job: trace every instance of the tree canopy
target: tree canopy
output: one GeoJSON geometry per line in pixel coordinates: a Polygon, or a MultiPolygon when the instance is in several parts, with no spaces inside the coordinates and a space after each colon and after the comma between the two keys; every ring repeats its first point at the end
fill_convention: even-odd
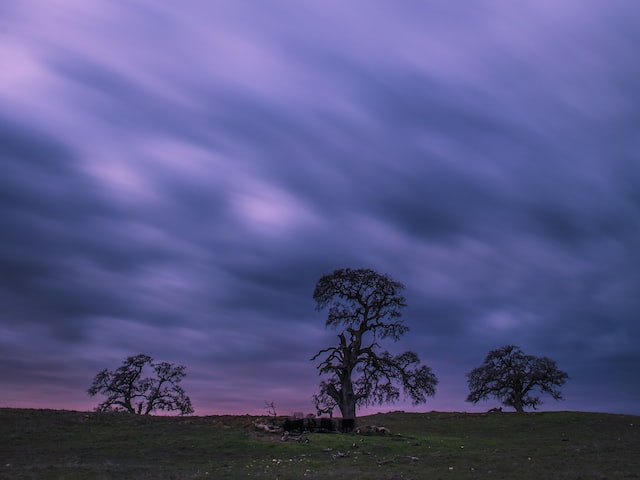
{"type": "Polygon", "coordinates": [[[182,414],[190,414],[194,412],[190,399],[179,384],[185,376],[185,366],[164,362],[154,362],[150,356],[141,354],[127,358],[120,367],[113,371],[105,369],[96,375],[91,386],[88,390],[88,395],[93,396],[101,394],[107,398],[96,407],[96,411],[108,411],[112,410],[147,415],[156,410],[169,411],[178,411],[182,414]],[[150,372],[152,376],[143,376],[150,372]]]}
{"type": "Polygon", "coordinates": [[[513,407],[516,411],[521,412],[527,407],[537,408],[542,402],[539,397],[533,394],[537,391],[550,395],[556,400],[562,400],[560,388],[569,377],[566,373],[558,369],[555,362],[547,357],[537,357],[525,354],[518,346],[508,345],[501,348],[490,351],[481,366],[472,370],[467,375],[468,384],[470,392],[466,400],[475,403],[493,396],[501,401],[503,405],[513,407]]]}
{"type": "Polygon", "coordinates": [[[380,403],[393,403],[400,398],[400,387],[415,404],[426,402],[426,397],[434,395],[438,381],[429,366],[421,365],[417,353],[409,351],[396,355],[380,350],[380,341],[386,338],[396,341],[409,330],[401,318],[401,311],[407,304],[402,292],[404,285],[388,276],[369,269],[346,269],[337,270],[320,278],[316,285],[313,295],[317,310],[329,309],[325,326],[341,330],[338,334],[338,345],[321,349],[311,360],[321,360],[317,367],[320,373],[329,376],[320,383],[320,392],[315,396],[316,406],[337,405],[344,419],[355,419],[357,406],[380,403]]]}

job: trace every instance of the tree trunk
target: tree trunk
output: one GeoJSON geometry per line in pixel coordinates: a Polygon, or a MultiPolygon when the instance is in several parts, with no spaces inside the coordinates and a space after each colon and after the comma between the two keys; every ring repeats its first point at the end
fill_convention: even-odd
{"type": "Polygon", "coordinates": [[[353,390],[352,382],[350,377],[342,378],[341,385],[339,407],[343,419],[354,420],[355,422],[356,414],[356,397],[353,390]]]}
{"type": "Polygon", "coordinates": [[[520,396],[515,395],[514,397],[513,406],[515,408],[516,412],[522,413],[524,412],[522,398],[518,397],[520,396]]]}
{"type": "Polygon", "coordinates": [[[356,407],[355,396],[351,395],[350,397],[343,398],[341,403],[339,406],[341,412],[342,418],[347,419],[351,419],[355,420],[356,416],[356,407]]]}

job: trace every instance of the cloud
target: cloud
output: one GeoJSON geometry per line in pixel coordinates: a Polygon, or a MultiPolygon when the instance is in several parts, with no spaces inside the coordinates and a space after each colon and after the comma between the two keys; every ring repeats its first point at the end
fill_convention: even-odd
{"type": "MultiPolygon", "coordinates": [[[[310,298],[317,278],[339,267],[371,267],[406,283],[408,335],[391,349],[414,349],[442,379],[434,407],[464,409],[464,374],[479,363],[489,349],[516,342],[528,353],[553,357],[573,376],[567,408],[596,408],[583,397],[604,387],[615,395],[633,400],[638,394],[620,371],[640,363],[634,349],[639,335],[634,295],[640,285],[637,253],[640,173],[636,162],[638,93],[634,4],[524,2],[516,6],[489,0],[465,7],[412,1],[400,7],[380,2],[325,2],[322,6],[270,1],[270,16],[249,5],[193,3],[187,6],[63,2],[53,8],[28,3],[2,5],[0,54],[13,66],[0,74],[0,100],[5,106],[0,122],[0,221],[3,226],[0,287],[3,360],[15,374],[4,373],[3,386],[22,385],[10,404],[34,394],[37,382],[53,385],[69,377],[54,396],[56,404],[85,405],[84,391],[94,373],[140,351],[188,366],[197,410],[216,411],[261,411],[262,399],[305,410],[318,379],[310,356],[336,338],[310,298]]],[[[632,401],[614,404],[617,410],[633,410],[632,401]]],[[[598,397],[604,410],[609,399],[598,397]]]]}

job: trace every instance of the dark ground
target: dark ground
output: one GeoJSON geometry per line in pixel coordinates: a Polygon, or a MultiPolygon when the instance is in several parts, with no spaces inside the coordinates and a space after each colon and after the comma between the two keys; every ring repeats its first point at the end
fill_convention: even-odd
{"type": "Polygon", "coordinates": [[[280,441],[280,435],[257,431],[252,425],[256,417],[242,416],[176,417],[142,417],[130,414],[18,409],[0,409],[0,479],[191,479],[214,478],[324,479],[357,478],[394,480],[492,478],[501,479],[640,479],[640,416],[574,412],[465,414],[461,413],[388,413],[359,418],[359,425],[382,425],[390,430],[392,434],[307,434],[308,442],[280,441]]]}

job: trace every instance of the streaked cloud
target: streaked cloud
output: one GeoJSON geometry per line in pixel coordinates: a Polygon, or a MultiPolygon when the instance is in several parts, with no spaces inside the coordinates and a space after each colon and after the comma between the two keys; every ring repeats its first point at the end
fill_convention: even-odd
{"type": "Polygon", "coordinates": [[[638,124],[640,67],[636,60],[639,8],[632,2],[502,2],[487,0],[463,7],[439,2],[324,2],[318,5],[276,0],[258,5],[236,2],[165,5],[140,0],[122,4],[62,0],[51,6],[23,0],[0,5],[0,154],[0,271],[0,356],[6,367],[0,376],[6,405],[90,408],[85,392],[95,372],[139,351],[188,366],[185,385],[198,413],[263,412],[263,401],[275,401],[281,410],[307,410],[318,378],[310,356],[335,338],[310,297],[317,278],[335,268],[364,266],[386,272],[407,285],[409,333],[397,347],[414,349],[441,379],[439,394],[425,409],[471,410],[464,401],[464,374],[479,364],[488,350],[512,342],[531,354],[551,356],[571,375],[562,408],[637,412],[639,390],[625,373],[640,365],[638,324],[640,177],[638,124]]]}

